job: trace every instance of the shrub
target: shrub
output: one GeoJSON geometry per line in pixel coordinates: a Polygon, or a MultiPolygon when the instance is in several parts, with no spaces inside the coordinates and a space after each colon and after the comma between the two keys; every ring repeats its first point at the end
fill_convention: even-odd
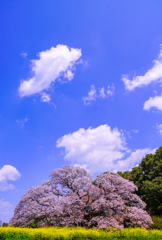
{"type": "Polygon", "coordinates": [[[4,222],[2,225],[2,227],[8,227],[9,224],[4,222]]]}
{"type": "Polygon", "coordinates": [[[152,218],[154,225],[153,223],[150,227],[150,229],[157,229],[162,230],[162,217],[158,216],[152,216],[152,218]]]}

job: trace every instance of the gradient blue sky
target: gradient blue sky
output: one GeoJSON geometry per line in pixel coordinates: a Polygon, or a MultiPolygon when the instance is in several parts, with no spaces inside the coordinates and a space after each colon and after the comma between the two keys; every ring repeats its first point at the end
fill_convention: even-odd
{"type": "Polygon", "coordinates": [[[67,164],[79,164],[95,174],[109,170],[115,171],[119,170],[123,171],[128,170],[139,163],[147,153],[153,153],[155,149],[161,146],[162,132],[162,45],[162,0],[138,0],[134,1],[126,0],[42,0],[0,0],[0,7],[0,103],[0,220],[8,222],[13,214],[13,210],[21,197],[31,186],[35,186],[48,179],[50,171],[67,164]]]}

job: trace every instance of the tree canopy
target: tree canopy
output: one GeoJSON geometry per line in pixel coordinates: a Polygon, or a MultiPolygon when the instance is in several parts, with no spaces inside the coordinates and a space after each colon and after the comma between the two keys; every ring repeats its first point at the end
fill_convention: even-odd
{"type": "Polygon", "coordinates": [[[155,154],[147,154],[142,160],[138,167],[134,167],[130,172],[128,171],[123,173],[121,172],[117,172],[124,178],[133,181],[138,188],[137,194],[141,197],[142,200],[146,202],[147,206],[147,211],[152,215],[162,215],[162,147],[161,147],[156,150],[155,154]]]}
{"type": "Polygon", "coordinates": [[[92,185],[92,176],[84,169],[77,166],[64,166],[59,169],[53,170],[50,175],[50,180],[44,182],[38,186],[30,188],[27,193],[23,195],[18,205],[16,206],[13,218],[10,221],[10,225],[17,226],[41,226],[48,224],[55,226],[83,226],[87,227],[110,228],[112,227],[120,229],[127,226],[131,226],[133,227],[138,226],[148,228],[152,221],[150,215],[144,210],[146,205],[134,192],[138,190],[134,183],[121,177],[120,175],[110,172],[98,175],[94,183],[92,185]]]}

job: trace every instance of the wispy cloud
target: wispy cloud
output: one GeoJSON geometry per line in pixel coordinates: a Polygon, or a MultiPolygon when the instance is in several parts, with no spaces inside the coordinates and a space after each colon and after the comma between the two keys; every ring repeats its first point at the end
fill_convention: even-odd
{"type": "Polygon", "coordinates": [[[141,87],[145,85],[147,85],[153,82],[161,82],[162,80],[162,45],[160,45],[160,52],[158,58],[159,59],[154,60],[153,63],[153,67],[146,72],[143,76],[137,76],[132,78],[134,79],[129,79],[128,75],[123,75],[122,80],[124,83],[127,90],[131,91],[135,89],[137,87],[141,87]]]}
{"type": "Polygon", "coordinates": [[[127,148],[126,140],[123,131],[119,131],[117,128],[111,129],[111,127],[105,124],[106,125],[101,125],[96,128],[89,128],[87,129],[81,128],[77,131],[63,136],[57,142],[57,146],[58,148],[62,147],[65,148],[65,159],[73,163],[71,164],[77,164],[85,166],[93,172],[104,172],[108,170],[115,171],[123,171],[128,170],[140,162],[143,157],[148,153],[152,152],[151,148],[139,149],[135,150],[137,151],[132,151],[127,148]]]}
{"type": "Polygon", "coordinates": [[[156,108],[161,111],[162,111],[162,96],[154,96],[156,97],[151,97],[146,101],[145,101],[143,109],[145,110],[149,110],[154,107],[155,108],[156,108]]]}
{"type": "Polygon", "coordinates": [[[4,165],[0,170],[0,191],[5,191],[11,189],[15,188],[14,187],[11,183],[8,182],[10,181],[14,181],[18,180],[21,176],[21,175],[18,170],[14,167],[10,165],[4,165]]]}
{"type": "Polygon", "coordinates": [[[162,134],[162,124],[157,124],[157,128],[160,134],[161,136],[162,134]]]}
{"type": "Polygon", "coordinates": [[[103,86],[100,90],[99,88],[99,95],[96,97],[106,98],[105,88],[103,86]]]}
{"type": "Polygon", "coordinates": [[[139,133],[139,130],[137,129],[133,129],[132,132],[135,133],[139,133]]]}
{"type": "Polygon", "coordinates": [[[29,55],[25,52],[22,52],[21,55],[24,59],[25,58],[29,55]]]}
{"type": "Polygon", "coordinates": [[[83,97],[82,99],[85,105],[89,105],[92,103],[90,102],[96,101],[97,98],[106,98],[110,97],[114,94],[114,90],[115,90],[114,84],[111,84],[113,85],[107,87],[107,89],[104,88],[106,87],[99,88],[97,91],[94,85],[91,85],[90,89],[87,96],[83,97]]]}
{"type": "Polygon", "coordinates": [[[50,95],[46,93],[42,93],[41,97],[41,101],[44,102],[50,102],[51,100],[51,99],[50,95]]]}
{"type": "Polygon", "coordinates": [[[113,83],[110,87],[110,84],[107,88],[106,93],[107,98],[109,96],[113,96],[115,89],[115,87],[113,83]]]}
{"type": "Polygon", "coordinates": [[[18,124],[22,127],[24,127],[24,124],[28,122],[30,120],[28,118],[25,118],[21,119],[17,119],[16,122],[18,124]]]}
{"type": "Polygon", "coordinates": [[[82,98],[84,102],[85,105],[89,105],[90,103],[91,102],[96,100],[97,96],[97,94],[96,89],[94,85],[91,85],[90,90],[88,93],[88,96],[82,98]]]}
{"type": "Polygon", "coordinates": [[[51,47],[51,49],[44,51],[38,53],[38,55],[39,59],[37,59],[31,60],[31,67],[32,77],[28,79],[24,80],[21,81],[20,86],[18,90],[21,97],[29,96],[35,94],[40,93],[45,90],[50,90],[48,89],[52,86],[50,85],[55,82],[57,78],[62,78],[66,79],[66,83],[72,80],[74,75],[73,71],[75,70],[75,66],[80,58],[82,54],[80,49],[69,48],[65,45],[58,45],[55,47],[51,47]]]}

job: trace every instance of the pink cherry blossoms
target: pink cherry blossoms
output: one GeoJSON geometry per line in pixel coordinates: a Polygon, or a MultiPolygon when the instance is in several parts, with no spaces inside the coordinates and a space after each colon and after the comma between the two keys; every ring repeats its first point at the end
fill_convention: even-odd
{"type": "Polygon", "coordinates": [[[59,169],[53,170],[50,174],[50,180],[46,181],[38,186],[30,188],[27,193],[23,195],[18,205],[16,206],[13,218],[10,221],[10,225],[26,227],[27,226],[38,227],[50,224],[54,226],[76,226],[93,227],[110,229],[113,228],[121,229],[128,226],[137,227],[137,226],[147,228],[152,224],[152,220],[149,214],[145,210],[146,204],[134,193],[138,188],[131,182],[114,173],[110,172],[98,175],[92,184],[92,175],[84,169],[77,166],[64,166],[59,169]]]}

